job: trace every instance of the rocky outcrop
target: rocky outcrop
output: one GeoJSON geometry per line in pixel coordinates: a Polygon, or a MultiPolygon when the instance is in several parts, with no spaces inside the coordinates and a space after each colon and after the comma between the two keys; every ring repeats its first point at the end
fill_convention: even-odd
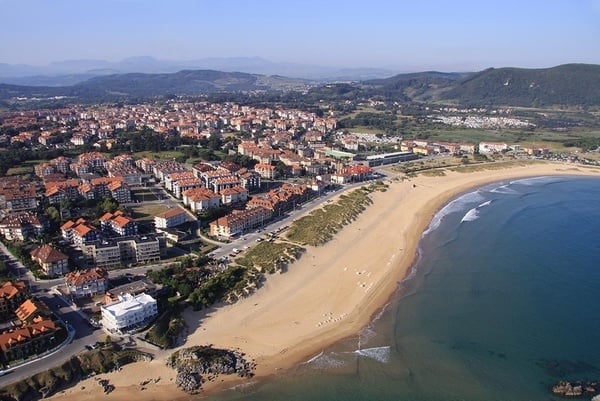
{"type": "Polygon", "coordinates": [[[552,387],[552,392],[555,394],[571,398],[576,398],[581,397],[585,395],[587,396],[596,394],[599,388],[599,384],[597,381],[587,382],[578,381],[574,382],[564,381],[560,381],[552,387]]]}
{"type": "Polygon", "coordinates": [[[203,383],[207,380],[211,380],[217,376],[223,374],[229,375],[236,374],[241,377],[250,377],[253,375],[254,363],[246,361],[243,354],[237,351],[213,348],[210,346],[196,346],[180,350],[172,354],[167,361],[167,365],[177,370],[176,384],[179,388],[188,393],[196,393],[200,390],[203,383]]]}

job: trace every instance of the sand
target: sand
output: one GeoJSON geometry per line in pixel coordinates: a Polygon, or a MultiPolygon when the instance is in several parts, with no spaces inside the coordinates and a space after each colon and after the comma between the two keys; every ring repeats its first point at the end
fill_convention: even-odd
{"type": "MultiPolygon", "coordinates": [[[[309,359],[337,341],[357,334],[387,302],[413,264],[420,238],[434,215],[449,199],[469,189],[488,183],[515,178],[554,175],[590,175],[600,177],[600,169],[557,163],[540,163],[521,167],[461,173],[446,171],[444,176],[432,177],[420,176],[407,181],[385,181],[390,184],[388,191],[373,193],[374,203],[353,223],[339,232],[333,240],[320,248],[308,247],[307,252],[284,273],[269,276],[264,285],[253,295],[236,303],[202,312],[185,311],[185,316],[190,332],[185,346],[211,344],[216,347],[239,349],[257,363],[256,376],[252,379],[224,377],[204,385],[204,394],[272,376],[309,359]]],[[[125,366],[122,371],[101,376],[116,386],[115,391],[105,397],[95,379],[85,380],[76,386],[52,397],[52,400],[92,400],[96,395],[108,400],[123,400],[138,399],[142,393],[145,400],[192,399],[174,386],[175,372],[165,366],[162,356],[150,363],[142,362],[125,366]],[[148,384],[140,391],[142,381],[161,377],[160,382],[148,384]]]]}

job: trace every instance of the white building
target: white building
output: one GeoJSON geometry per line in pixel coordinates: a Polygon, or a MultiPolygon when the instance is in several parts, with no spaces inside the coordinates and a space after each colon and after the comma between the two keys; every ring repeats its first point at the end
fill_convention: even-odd
{"type": "Polygon", "coordinates": [[[156,300],[148,294],[143,293],[136,296],[128,294],[119,297],[118,301],[108,305],[101,307],[102,320],[102,324],[105,330],[110,333],[119,334],[142,327],[148,323],[158,315],[157,304],[156,300]]]}
{"type": "Polygon", "coordinates": [[[154,218],[155,228],[171,228],[182,224],[187,221],[187,215],[186,211],[180,208],[176,207],[168,210],[155,216],[154,218]]]}

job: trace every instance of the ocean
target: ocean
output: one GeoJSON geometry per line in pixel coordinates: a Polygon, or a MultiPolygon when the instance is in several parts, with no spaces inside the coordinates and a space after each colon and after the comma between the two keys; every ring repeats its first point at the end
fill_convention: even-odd
{"type": "Polygon", "coordinates": [[[253,384],[216,396],[214,400],[311,400],[318,401],[347,400],[443,401],[454,400],[560,400],[550,392],[551,385],[562,379],[600,379],[600,178],[541,177],[492,184],[473,190],[454,199],[438,212],[421,240],[419,257],[410,276],[399,284],[397,293],[374,321],[359,334],[325,350],[293,370],[260,384],[253,384]]]}

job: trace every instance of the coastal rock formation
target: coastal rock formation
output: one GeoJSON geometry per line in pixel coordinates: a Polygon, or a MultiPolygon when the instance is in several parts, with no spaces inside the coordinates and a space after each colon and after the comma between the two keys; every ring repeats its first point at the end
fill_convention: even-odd
{"type": "Polygon", "coordinates": [[[167,361],[167,366],[177,370],[176,385],[185,392],[193,394],[199,391],[203,382],[210,380],[220,374],[236,374],[242,377],[251,377],[254,364],[247,362],[244,358],[242,353],[230,350],[213,348],[210,346],[196,346],[180,350],[172,354],[167,361]]]}
{"type": "MultiPolygon", "coordinates": [[[[564,381],[560,381],[552,387],[552,393],[566,397],[573,398],[581,397],[584,395],[591,395],[596,394],[599,387],[599,382],[597,381],[586,382],[578,381],[574,382],[564,381]]],[[[593,398],[599,398],[597,396],[593,398]]]]}

